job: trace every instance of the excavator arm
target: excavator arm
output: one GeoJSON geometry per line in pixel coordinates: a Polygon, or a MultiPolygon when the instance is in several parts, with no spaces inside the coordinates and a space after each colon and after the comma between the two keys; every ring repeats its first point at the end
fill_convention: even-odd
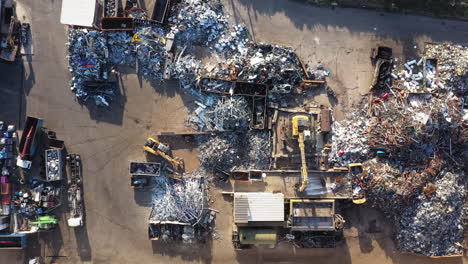
{"type": "Polygon", "coordinates": [[[299,189],[299,192],[303,192],[307,186],[308,184],[308,171],[305,154],[304,132],[300,132],[298,136],[298,142],[300,150],[301,156],[301,165],[302,163],[301,170],[301,177],[302,181],[301,185],[299,189]]]}

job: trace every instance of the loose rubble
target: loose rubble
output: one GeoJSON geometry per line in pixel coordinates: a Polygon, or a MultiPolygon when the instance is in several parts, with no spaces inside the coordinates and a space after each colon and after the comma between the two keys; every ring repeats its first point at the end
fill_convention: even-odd
{"type": "Polygon", "coordinates": [[[397,237],[398,245],[402,250],[430,256],[444,256],[459,255],[463,253],[463,242],[464,238],[463,223],[463,206],[466,193],[465,184],[461,182],[466,180],[464,174],[445,172],[434,184],[430,193],[424,192],[419,195],[413,205],[403,212],[397,225],[398,233],[397,237]]]}
{"type": "Polygon", "coordinates": [[[268,132],[262,131],[252,131],[252,130],[247,133],[248,143],[248,147],[249,153],[248,151],[249,161],[249,168],[254,169],[266,170],[270,169],[270,162],[272,149],[270,136],[269,136],[268,132]]]}
{"type": "Polygon", "coordinates": [[[69,65],[69,71],[73,76],[70,82],[71,90],[75,92],[77,97],[85,101],[90,97],[108,97],[112,95],[112,89],[93,89],[85,85],[87,81],[94,81],[106,79],[107,70],[108,50],[106,44],[107,43],[105,35],[103,32],[95,31],[90,31],[86,29],[69,29],[68,55],[69,65]]]}
{"type": "Polygon", "coordinates": [[[236,133],[224,133],[214,136],[207,136],[199,137],[199,158],[201,166],[208,171],[214,172],[217,170],[228,172],[234,169],[246,167],[248,162],[241,149],[244,149],[247,141],[243,135],[236,133]]]}
{"type": "Polygon", "coordinates": [[[342,121],[333,123],[332,132],[332,149],[329,156],[329,162],[338,166],[346,166],[350,163],[354,163],[363,161],[366,158],[369,151],[367,132],[369,128],[369,122],[365,116],[365,113],[355,113],[342,121]]]}
{"type": "Polygon", "coordinates": [[[247,100],[241,96],[234,96],[230,97],[224,96],[211,95],[202,103],[198,103],[199,107],[189,116],[189,121],[197,126],[199,130],[212,131],[227,131],[240,129],[244,130],[248,129],[251,113],[247,100]]]}
{"type": "Polygon", "coordinates": [[[110,62],[116,65],[122,65],[131,66],[131,67],[135,66],[136,60],[136,47],[134,42],[132,42],[132,35],[125,31],[111,31],[107,33],[109,50],[109,58],[110,62]]]}
{"type": "Polygon", "coordinates": [[[157,26],[150,27],[145,27],[138,29],[136,33],[137,35],[136,48],[137,52],[138,66],[137,64],[138,73],[146,78],[154,80],[162,80],[163,78],[164,63],[167,55],[164,44],[165,42],[163,29],[157,26]]]}
{"type": "Polygon", "coordinates": [[[188,44],[203,45],[207,46],[218,39],[227,28],[227,17],[224,16],[221,3],[217,1],[187,0],[183,0],[173,7],[173,13],[176,14],[167,20],[174,25],[170,31],[176,35],[176,42],[178,46],[182,48],[188,44]]]}
{"type": "Polygon", "coordinates": [[[150,216],[150,221],[160,221],[164,222],[169,221],[174,221],[182,223],[188,223],[192,225],[197,223],[207,205],[206,184],[205,180],[202,178],[186,177],[179,179],[175,179],[164,177],[158,177],[156,185],[154,188],[153,197],[153,204],[150,216]]]}
{"type": "Polygon", "coordinates": [[[462,251],[463,231],[463,205],[467,185],[464,173],[459,172],[466,169],[467,120],[463,114],[464,100],[461,95],[466,95],[462,76],[467,69],[464,61],[455,58],[454,49],[463,57],[464,48],[456,46],[428,44],[424,59],[415,59],[398,66],[382,90],[372,90],[367,106],[363,106],[346,121],[334,123],[332,146],[329,160],[339,166],[362,161],[366,174],[363,179],[368,201],[373,206],[380,209],[395,222],[397,229],[397,244],[402,251],[432,256],[443,256],[460,255],[462,251]],[[400,72],[399,67],[405,68],[400,72]]]}

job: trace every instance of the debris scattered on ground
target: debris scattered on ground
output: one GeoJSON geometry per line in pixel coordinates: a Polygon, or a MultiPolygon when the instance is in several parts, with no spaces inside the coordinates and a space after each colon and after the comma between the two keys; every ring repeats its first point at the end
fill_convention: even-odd
{"type": "Polygon", "coordinates": [[[266,170],[270,169],[271,152],[272,152],[271,140],[268,132],[264,131],[256,131],[252,130],[247,133],[248,143],[249,168],[253,169],[266,170]]]}
{"type": "Polygon", "coordinates": [[[466,187],[465,175],[458,172],[466,169],[467,120],[464,116],[464,99],[458,95],[465,93],[460,88],[464,85],[454,72],[462,73],[466,72],[466,65],[455,60],[452,49],[462,52],[459,47],[436,45],[436,48],[427,48],[426,59],[408,61],[403,66],[406,70],[398,75],[392,74],[393,81],[380,90],[373,90],[367,106],[353,114],[352,118],[344,122],[335,122],[330,160],[337,165],[346,165],[351,162],[363,162],[366,173],[364,180],[367,198],[371,205],[382,210],[385,214],[393,219],[397,226],[397,240],[401,250],[431,256],[447,256],[460,254],[463,237],[462,224],[462,210],[466,187]],[[451,71],[452,76],[438,74],[445,70],[451,71]],[[356,153],[347,157],[347,152],[356,153]],[[368,109],[366,114],[362,109],[368,109]]]}
{"type": "Polygon", "coordinates": [[[397,240],[399,248],[406,252],[411,252],[431,256],[442,256],[461,255],[463,252],[463,242],[464,238],[463,223],[463,208],[466,191],[466,179],[463,173],[458,174],[456,173],[444,172],[439,179],[432,184],[427,186],[431,192],[423,192],[417,197],[413,205],[404,210],[397,225],[397,240]]]}
{"type": "Polygon", "coordinates": [[[329,156],[329,162],[338,166],[346,166],[350,163],[354,163],[363,161],[366,158],[369,151],[368,141],[368,137],[367,133],[369,128],[369,120],[365,117],[365,113],[359,112],[361,113],[355,113],[342,121],[337,121],[333,123],[332,132],[332,149],[329,156]]]}
{"type": "Polygon", "coordinates": [[[199,107],[189,116],[189,121],[197,126],[200,131],[221,131],[238,130],[236,129],[244,130],[248,130],[251,115],[251,111],[246,98],[241,96],[233,96],[231,97],[215,95],[210,95],[205,102],[198,102],[199,107]]]}
{"type": "Polygon", "coordinates": [[[91,92],[85,85],[85,81],[94,81],[104,79],[105,75],[108,71],[107,67],[108,51],[104,32],[92,31],[85,29],[76,29],[70,28],[68,35],[69,36],[68,49],[69,70],[72,75],[72,78],[70,84],[71,90],[75,92],[77,97],[85,101],[91,92]]]}
{"type": "Polygon", "coordinates": [[[247,53],[248,49],[246,46],[249,41],[248,37],[248,33],[245,23],[240,25],[234,25],[232,32],[227,32],[222,35],[218,41],[214,46],[214,48],[218,54],[220,54],[228,58],[235,55],[239,54],[244,55],[247,53]]]}
{"type": "Polygon", "coordinates": [[[201,167],[208,171],[214,172],[218,170],[225,172],[229,172],[235,169],[258,169],[265,170],[270,168],[271,150],[271,140],[267,131],[254,131],[252,130],[245,133],[233,133],[227,132],[211,136],[201,136],[198,138],[199,144],[199,156],[201,167]]]}
{"type": "Polygon", "coordinates": [[[179,80],[181,87],[185,89],[195,89],[196,81],[200,73],[204,67],[200,60],[196,59],[193,55],[186,55],[188,56],[179,57],[176,62],[172,66],[172,72],[175,78],[179,80]]]}
{"type": "Polygon", "coordinates": [[[136,60],[136,51],[135,42],[132,42],[132,35],[125,31],[109,31],[107,37],[108,37],[109,57],[110,62],[117,65],[135,66],[136,60]]]}
{"type": "Polygon", "coordinates": [[[166,222],[170,221],[190,224],[193,225],[199,221],[202,214],[207,205],[206,182],[204,178],[184,177],[179,179],[175,179],[166,177],[156,177],[156,185],[154,188],[152,210],[150,216],[150,221],[157,221],[166,222]]]}
{"type": "Polygon", "coordinates": [[[467,77],[468,73],[468,48],[460,45],[446,44],[427,44],[426,46],[425,57],[429,59],[437,59],[437,65],[432,65],[437,67],[437,77],[440,81],[438,86],[441,91],[451,91],[460,95],[468,93],[468,81],[467,77]]]}
{"type": "Polygon", "coordinates": [[[182,48],[188,44],[203,45],[207,46],[211,43],[218,40],[228,26],[227,17],[223,15],[222,5],[219,1],[213,0],[208,1],[198,0],[183,0],[175,5],[172,12],[174,15],[168,18],[169,23],[175,24],[171,27],[171,32],[175,34],[177,46],[182,48]]]}
{"type": "Polygon", "coordinates": [[[165,45],[164,32],[161,27],[157,26],[153,26],[149,27],[143,27],[138,29],[135,36],[138,61],[137,69],[139,74],[150,80],[162,80],[163,78],[164,65],[166,58],[167,54],[165,49],[165,45]]]}
{"type": "Polygon", "coordinates": [[[256,83],[267,84],[271,85],[271,92],[286,93],[290,93],[293,87],[299,84],[304,78],[304,73],[301,65],[299,59],[292,49],[268,44],[257,44],[248,49],[247,56],[238,57],[235,63],[236,68],[239,72],[237,77],[239,80],[256,83]]]}
{"type": "Polygon", "coordinates": [[[215,172],[217,169],[225,172],[229,172],[234,169],[239,168],[243,168],[247,166],[248,162],[244,152],[246,144],[246,139],[243,135],[236,133],[224,133],[213,136],[203,136],[199,137],[199,158],[201,167],[211,172],[215,172]]]}

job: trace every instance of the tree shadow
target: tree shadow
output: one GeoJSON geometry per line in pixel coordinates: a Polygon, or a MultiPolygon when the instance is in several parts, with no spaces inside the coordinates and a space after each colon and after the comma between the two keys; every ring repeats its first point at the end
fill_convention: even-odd
{"type": "MultiPolygon", "coordinates": [[[[467,22],[459,21],[444,20],[445,23],[440,23],[440,19],[431,18],[419,16],[399,14],[349,8],[339,8],[333,9],[314,6],[296,1],[240,0],[236,1],[230,0],[230,4],[233,9],[238,9],[244,7],[250,9],[254,14],[255,20],[258,15],[264,15],[272,17],[278,14],[283,14],[293,23],[295,27],[301,30],[306,29],[311,30],[318,27],[326,28],[335,27],[346,29],[355,34],[370,33],[375,33],[381,38],[390,38],[406,42],[410,42],[419,36],[431,36],[434,42],[452,41],[458,43],[467,43],[468,32],[464,31],[464,34],[451,34],[446,28],[461,30],[466,26],[467,22]],[[236,4],[238,1],[240,5],[236,4]]],[[[247,14],[248,18],[242,18],[238,12],[234,12],[234,17],[236,21],[243,21],[248,20],[252,24],[250,11],[247,14]]],[[[251,29],[256,28],[252,25],[251,29]]]]}

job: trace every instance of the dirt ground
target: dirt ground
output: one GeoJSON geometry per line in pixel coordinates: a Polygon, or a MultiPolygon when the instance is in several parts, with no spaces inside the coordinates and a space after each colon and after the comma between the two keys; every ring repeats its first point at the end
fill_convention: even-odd
{"type": "MultiPolygon", "coordinates": [[[[0,119],[16,123],[21,129],[26,115],[42,117],[45,121],[45,126],[57,132],[57,136],[65,141],[68,152],[81,154],[83,161],[84,194],[86,213],[85,227],[73,230],[67,227],[65,217],[61,217],[60,227],[50,233],[37,235],[31,238],[28,249],[24,251],[0,251],[0,263],[23,263],[30,256],[41,256],[49,263],[308,263],[409,263],[416,264],[439,263],[468,263],[465,258],[445,259],[438,260],[398,253],[393,242],[391,224],[377,211],[363,207],[348,208],[343,212],[348,221],[344,241],[335,249],[296,249],[287,244],[281,244],[274,249],[262,248],[235,252],[231,242],[232,207],[230,201],[221,195],[221,190],[230,190],[230,184],[212,190],[212,207],[221,212],[216,219],[217,239],[203,246],[178,246],[151,242],[147,238],[147,221],[150,209],[151,192],[135,192],[129,187],[128,161],[145,158],[141,147],[146,138],[162,131],[182,131],[188,110],[194,106],[190,99],[181,95],[176,82],[162,84],[145,82],[128,69],[121,79],[121,97],[107,110],[79,105],[69,90],[66,54],[66,28],[59,23],[61,1],[20,0],[19,4],[31,21],[34,41],[34,55],[25,57],[21,63],[0,65],[0,119]]],[[[223,0],[232,20],[247,25],[254,41],[279,44],[293,47],[309,66],[320,64],[332,72],[327,84],[338,94],[338,101],[329,102],[324,89],[311,93],[318,102],[333,105],[335,118],[342,119],[349,108],[368,92],[372,69],[369,59],[370,49],[378,44],[393,47],[396,56],[409,58],[423,49],[423,43],[448,41],[468,45],[468,23],[413,16],[407,16],[352,9],[327,9],[285,0],[223,0]]],[[[196,150],[191,142],[186,142],[187,149],[177,148],[174,154],[185,159],[188,171],[197,167],[196,150]]],[[[151,9],[152,3],[146,2],[147,9],[151,9]]]]}

